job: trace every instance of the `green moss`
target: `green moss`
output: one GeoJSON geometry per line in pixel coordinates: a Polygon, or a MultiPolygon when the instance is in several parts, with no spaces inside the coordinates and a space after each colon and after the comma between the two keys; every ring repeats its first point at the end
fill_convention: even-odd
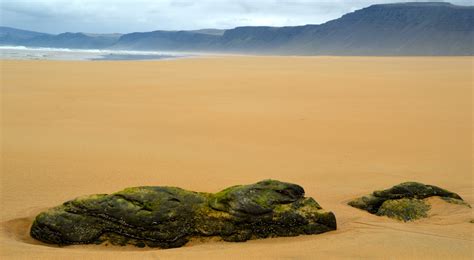
{"type": "Polygon", "coordinates": [[[422,200],[414,199],[409,199],[403,198],[405,199],[393,200],[389,200],[385,201],[379,209],[376,215],[382,216],[386,216],[397,219],[403,221],[410,221],[426,217],[428,216],[428,212],[431,207],[422,200]]]}
{"type": "Polygon", "coordinates": [[[420,200],[435,196],[436,196],[441,198],[447,202],[456,204],[465,205],[470,207],[470,205],[464,202],[461,197],[457,194],[433,185],[427,185],[416,182],[405,182],[384,190],[376,191],[369,195],[354,199],[348,203],[350,206],[365,210],[373,214],[384,215],[405,221],[412,220],[427,216],[427,211],[429,210],[429,206],[420,200]]]}
{"type": "Polygon", "coordinates": [[[221,191],[214,194],[210,194],[208,198],[209,204],[211,207],[217,210],[226,211],[227,209],[225,204],[230,200],[231,200],[231,194],[238,190],[243,186],[239,185],[237,185],[225,189],[221,191]]]}
{"type": "Polygon", "coordinates": [[[334,215],[324,211],[312,198],[304,198],[304,190],[298,185],[271,180],[266,180],[252,185],[233,186],[215,194],[193,192],[174,187],[133,187],[108,195],[102,194],[81,197],[38,215],[31,229],[31,234],[34,238],[49,243],[64,245],[86,243],[100,243],[107,241],[114,245],[132,244],[141,247],[145,246],[166,248],[183,246],[190,238],[202,236],[206,237],[217,236],[227,241],[243,241],[254,238],[262,238],[272,236],[285,236],[322,233],[336,228],[334,215]]]}
{"type": "Polygon", "coordinates": [[[278,204],[275,208],[274,206],[273,212],[277,214],[282,214],[282,213],[290,211],[292,209],[292,205],[290,204],[283,204],[279,205],[278,204]]]}
{"type": "Polygon", "coordinates": [[[306,199],[301,200],[300,204],[298,205],[297,210],[299,213],[303,215],[308,214],[315,214],[321,212],[322,209],[320,205],[312,198],[304,198],[306,199]]]}
{"type": "Polygon", "coordinates": [[[271,203],[274,198],[273,196],[274,192],[271,190],[265,190],[261,192],[256,196],[254,196],[253,201],[257,203],[259,205],[263,207],[267,207],[271,206],[271,203]]]}

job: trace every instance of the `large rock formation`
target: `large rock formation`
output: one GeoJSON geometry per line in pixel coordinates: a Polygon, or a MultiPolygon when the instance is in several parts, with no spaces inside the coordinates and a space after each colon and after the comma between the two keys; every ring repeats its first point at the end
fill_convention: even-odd
{"type": "Polygon", "coordinates": [[[294,236],[302,234],[317,234],[337,229],[334,213],[324,211],[314,199],[304,197],[304,189],[298,185],[272,180],[266,180],[250,185],[233,186],[215,194],[193,192],[174,187],[140,187],[130,188],[109,195],[105,194],[91,195],[75,199],[39,214],[32,225],[30,233],[32,237],[47,243],[62,245],[100,243],[107,241],[119,245],[131,244],[141,247],[145,246],[166,248],[179,247],[185,244],[193,237],[220,237],[224,240],[238,242],[256,238],[262,238],[280,236],[294,236]]]}
{"type": "Polygon", "coordinates": [[[374,191],[372,194],[358,198],[349,202],[349,205],[369,212],[381,216],[386,216],[404,221],[409,221],[429,216],[427,215],[428,211],[430,210],[430,205],[425,202],[424,199],[435,196],[441,197],[445,201],[450,203],[461,204],[468,206],[458,194],[446,190],[435,186],[414,182],[405,182],[388,189],[380,191],[374,191]]]}

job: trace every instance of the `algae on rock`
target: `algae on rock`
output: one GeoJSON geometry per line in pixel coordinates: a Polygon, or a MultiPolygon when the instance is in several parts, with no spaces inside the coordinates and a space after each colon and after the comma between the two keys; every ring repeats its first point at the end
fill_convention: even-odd
{"type": "Polygon", "coordinates": [[[351,206],[368,211],[370,213],[382,216],[386,216],[404,221],[409,221],[427,217],[431,206],[425,202],[424,199],[435,196],[441,197],[446,202],[470,206],[457,194],[435,186],[414,182],[405,182],[388,189],[380,191],[375,191],[369,195],[354,199],[348,203],[351,206]]]}
{"type": "Polygon", "coordinates": [[[390,200],[386,200],[381,206],[377,212],[377,215],[381,216],[385,216],[403,221],[409,221],[427,217],[429,211],[431,207],[422,200],[417,199],[413,199],[401,198],[403,199],[390,200]]]}
{"type": "Polygon", "coordinates": [[[31,228],[30,234],[34,238],[47,243],[62,245],[100,243],[107,241],[116,245],[132,244],[141,247],[145,246],[165,248],[179,247],[187,243],[190,238],[219,236],[226,241],[245,241],[250,239],[280,236],[294,236],[302,234],[317,234],[337,229],[335,214],[323,210],[314,199],[304,197],[304,189],[299,185],[272,180],[266,180],[250,185],[233,186],[215,194],[194,192],[174,187],[140,187],[130,188],[109,195],[103,194],[80,197],[41,213],[37,216],[31,228]]]}

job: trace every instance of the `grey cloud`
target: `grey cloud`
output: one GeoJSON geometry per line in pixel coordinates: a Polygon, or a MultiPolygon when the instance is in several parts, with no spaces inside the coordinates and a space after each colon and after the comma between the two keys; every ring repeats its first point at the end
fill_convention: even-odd
{"type": "MultiPolygon", "coordinates": [[[[180,0],[175,1],[171,0],[137,0],[133,1],[117,0],[104,0],[100,1],[92,0],[1,0],[0,5],[0,19],[1,25],[46,32],[57,33],[68,31],[75,31],[103,33],[161,30],[181,30],[208,28],[230,28],[238,26],[255,25],[284,26],[308,24],[318,24],[339,17],[348,12],[374,4],[380,3],[399,2],[396,0],[375,0],[371,1],[361,0],[319,0],[315,1],[303,0],[223,0],[219,1],[205,0],[196,1],[180,0]]],[[[452,3],[464,5],[472,5],[472,0],[453,0],[452,3]]]]}

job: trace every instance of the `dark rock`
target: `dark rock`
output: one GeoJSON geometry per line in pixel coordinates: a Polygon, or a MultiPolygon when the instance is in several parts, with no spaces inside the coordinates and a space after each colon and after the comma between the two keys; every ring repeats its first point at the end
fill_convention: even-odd
{"type": "Polygon", "coordinates": [[[32,225],[30,233],[33,238],[48,243],[62,245],[100,243],[107,241],[114,245],[132,244],[141,247],[147,246],[165,248],[179,247],[187,243],[190,238],[218,236],[224,240],[238,242],[256,238],[280,236],[296,236],[302,234],[317,234],[337,229],[334,213],[324,211],[314,199],[304,197],[304,189],[298,185],[271,180],[265,180],[252,185],[233,186],[215,194],[193,192],[173,187],[140,187],[130,188],[109,195],[103,194],[82,197],[66,202],[62,205],[39,214],[32,225]]]}
{"type": "Polygon", "coordinates": [[[435,186],[429,185],[425,185],[420,183],[414,182],[407,182],[397,185],[392,187],[392,188],[380,191],[375,191],[373,194],[374,196],[379,197],[391,199],[412,198],[422,199],[434,196],[447,197],[457,199],[461,199],[461,197],[454,193],[435,186]]]}
{"type": "Polygon", "coordinates": [[[405,182],[388,189],[380,191],[374,191],[372,194],[355,199],[347,203],[351,206],[368,211],[370,213],[382,216],[386,216],[404,221],[408,221],[417,219],[427,217],[430,206],[425,203],[424,199],[435,196],[442,198],[445,202],[470,206],[457,194],[435,186],[414,182],[405,182]]]}
{"type": "Polygon", "coordinates": [[[368,195],[353,200],[348,203],[351,206],[361,209],[365,210],[373,214],[376,214],[381,205],[383,204],[386,199],[385,198],[377,197],[373,195],[368,195]]]}
{"type": "Polygon", "coordinates": [[[461,199],[452,198],[448,197],[442,197],[440,198],[447,202],[453,204],[461,205],[471,208],[471,205],[463,200],[461,199]]]}

